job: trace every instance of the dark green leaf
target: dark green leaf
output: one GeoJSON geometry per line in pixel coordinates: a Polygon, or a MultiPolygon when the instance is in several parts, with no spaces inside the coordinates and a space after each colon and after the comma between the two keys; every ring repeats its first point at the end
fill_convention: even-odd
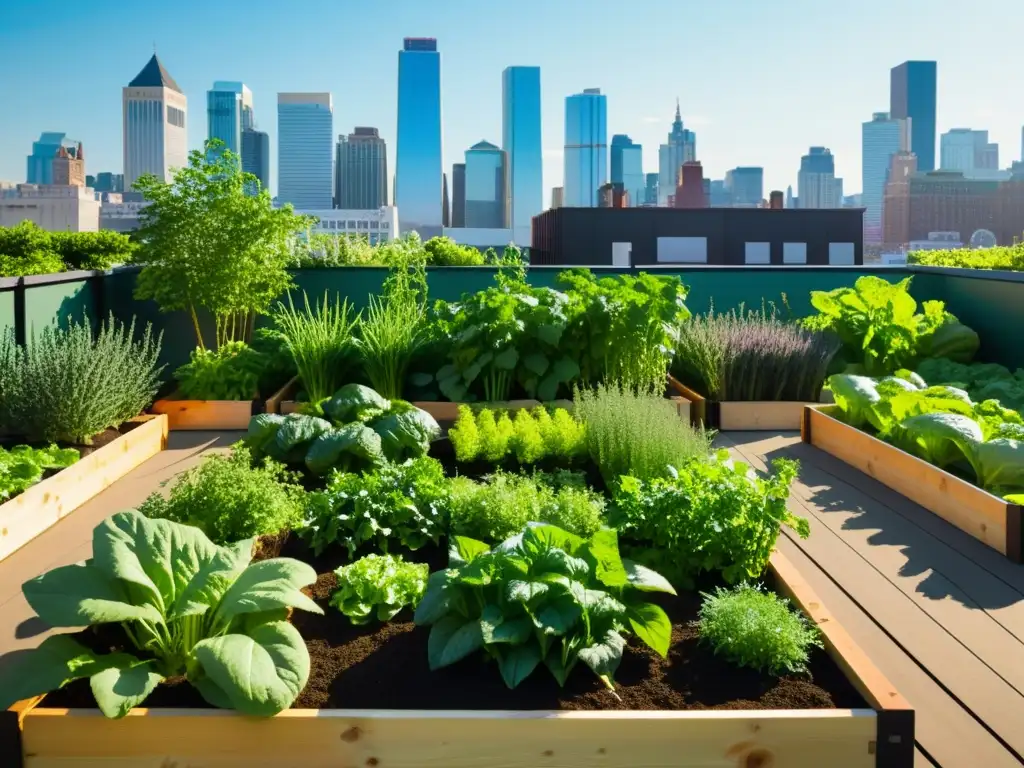
{"type": "Polygon", "coordinates": [[[515,646],[501,656],[499,667],[503,680],[509,688],[513,689],[533,672],[541,661],[540,652],[536,645],[529,644],[515,646]]]}

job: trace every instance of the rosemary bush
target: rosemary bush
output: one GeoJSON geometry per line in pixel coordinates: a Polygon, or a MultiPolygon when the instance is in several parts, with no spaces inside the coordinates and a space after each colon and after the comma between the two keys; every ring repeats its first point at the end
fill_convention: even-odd
{"type": "Polygon", "coordinates": [[[670,473],[669,467],[677,467],[691,457],[706,457],[710,449],[711,435],[703,430],[696,430],[680,419],[674,404],[654,389],[641,391],[619,384],[602,384],[593,390],[577,388],[574,393],[574,415],[586,428],[586,444],[590,457],[597,464],[606,483],[613,488],[621,476],[632,475],[642,480],[664,477],[670,473]]]}
{"type": "Polygon", "coordinates": [[[353,332],[359,321],[360,314],[356,313],[349,319],[350,309],[347,300],[329,303],[326,291],[322,301],[311,307],[308,297],[303,291],[304,311],[296,310],[290,293],[287,306],[279,301],[273,317],[275,325],[283,334],[309,401],[314,403],[332,396],[348,379],[347,364],[353,349],[353,332]]]}
{"type": "Polygon", "coordinates": [[[841,346],[840,341],[833,333],[808,330],[780,319],[774,306],[747,311],[741,306],[739,310],[716,314],[713,310],[706,315],[696,317],[679,325],[679,339],[672,369],[677,378],[711,399],[721,401],[817,401],[831,361],[841,346]]]}
{"type": "Polygon", "coordinates": [[[158,360],[162,335],[154,340],[148,323],[140,340],[135,340],[135,321],[127,326],[115,321],[112,314],[94,335],[86,318],[81,324],[69,319],[66,327],[49,327],[33,337],[24,348],[0,353],[0,359],[7,355],[6,374],[2,374],[5,406],[9,427],[32,441],[90,444],[93,436],[142,412],[152,401],[160,385],[158,360]]]}

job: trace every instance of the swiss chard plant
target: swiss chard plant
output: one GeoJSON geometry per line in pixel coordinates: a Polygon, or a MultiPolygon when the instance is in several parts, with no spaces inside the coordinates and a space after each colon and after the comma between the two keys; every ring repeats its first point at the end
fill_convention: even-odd
{"type": "Polygon", "coordinates": [[[913,368],[918,361],[933,357],[943,357],[965,362],[972,359],[980,344],[979,336],[947,312],[942,301],[925,301],[919,314],[917,301],[910,294],[910,277],[895,284],[871,275],[858,278],[854,287],[844,287],[829,291],[812,291],[811,303],[819,313],[804,320],[804,325],[810,329],[831,331],[837,334],[843,342],[842,358],[858,372],[871,376],[884,376],[905,368],[913,368]]]}
{"type": "Polygon", "coordinates": [[[587,666],[614,693],[614,678],[630,631],[659,655],[667,656],[673,628],[663,609],[645,599],[648,592],[675,593],[669,582],[653,571],[620,558],[616,531],[604,528],[587,540],[549,525],[533,525],[493,549],[478,540],[456,536],[451,540],[449,568],[431,574],[426,593],[416,609],[415,623],[432,626],[428,642],[428,658],[431,669],[443,668],[481,650],[495,660],[506,686],[514,688],[543,664],[562,686],[579,661],[587,666]]]}
{"type": "Polygon", "coordinates": [[[1019,412],[1004,407],[996,400],[974,402],[964,390],[951,386],[926,386],[919,376],[901,370],[898,375],[877,380],[862,376],[836,375],[829,379],[840,418],[852,426],[874,432],[879,438],[930,463],[973,479],[981,487],[995,494],[1007,496],[1024,492],[1024,420],[1019,412]]]}
{"type": "Polygon", "coordinates": [[[52,691],[80,678],[88,678],[98,706],[107,717],[120,718],[144,701],[163,680],[184,676],[212,706],[235,709],[246,715],[271,716],[289,707],[305,685],[311,668],[307,649],[298,631],[286,619],[290,608],[323,613],[300,589],[317,579],[312,567],[292,559],[272,559],[249,565],[255,540],[249,539],[224,547],[216,546],[198,529],[164,520],[151,520],[132,510],[109,517],[93,531],[93,557],[86,562],[56,568],[23,584],[23,595],[42,621],[57,629],[120,623],[128,642],[123,650],[100,654],[68,635],[49,636],[18,665],[10,665],[0,672],[0,709],[22,699],[52,691]]]}
{"type": "Polygon", "coordinates": [[[63,469],[75,463],[80,458],[78,450],[72,448],[62,449],[54,445],[44,448],[35,448],[25,445],[19,445],[8,449],[0,448],[0,503],[5,501],[21,493],[41,480],[46,470],[63,469]]]}
{"type": "Polygon", "coordinates": [[[338,585],[329,602],[348,617],[354,625],[365,625],[375,618],[379,621],[388,621],[407,606],[415,607],[425,592],[429,569],[426,564],[406,562],[400,556],[371,554],[335,571],[338,585]]]}
{"type": "Polygon", "coordinates": [[[352,471],[377,466],[387,461],[397,462],[426,455],[431,441],[440,434],[440,427],[430,414],[402,400],[387,400],[370,388],[355,383],[343,387],[331,398],[311,405],[322,417],[311,413],[263,414],[252,417],[245,441],[257,459],[266,456],[287,464],[304,464],[313,474],[322,475],[333,469],[352,471]]]}

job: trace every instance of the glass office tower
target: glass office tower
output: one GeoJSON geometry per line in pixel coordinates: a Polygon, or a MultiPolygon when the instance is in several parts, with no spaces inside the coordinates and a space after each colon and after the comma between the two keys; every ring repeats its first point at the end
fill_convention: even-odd
{"type": "Polygon", "coordinates": [[[329,210],[333,206],[333,101],[330,93],[278,93],[278,199],[283,203],[290,203],[298,210],[329,210]]]}
{"type": "Polygon", "coordinates": [[[607,107],[606,96],[602,95],[599,89],[594,88],[566,98],[563,200],[564,207],[598,207],[598,190],[607,180],[607,107]]]}
{"type": "Polygon", "coordinates": [[[891,70],[890,119],[897,120],[910,118],[910,151],[917,155],[919,172],[936,170],[936,142],[937,128],[936,123],[937,101],[937,63],[933,61],[907,61],[891,70]]]}
{"type": "Polygon", "coordinates": [[[533,217],[540,214],[543,208],[543,188],[542,165],[540,67],[514,66],[505,69],[502,76],[502,112],[503,122],[502,147],[506,154],[508,187],[507,196],[509,210],[506,217],[513,232],[513,241],[520,246],[530,246],[533,217]]]}
{"type": "Polygon", "coordinates": [[[208,138],[221,140],[226,145],[226,149],[240,156],[242,152],[242,131],[253,128],[252,110],[252,93],[242,82],[216,81],[207,95],[208,129],[208,138]]]}
{"type": "Polygon", "coordinates": [[[398,209],[401,232],[417,231],[424,240],[442,233],[442,134],[441,111],[440,58],[435,38],[406,38],[399,54],[395,203],[398,209]]]}
{"type": "Polygon", "coordinates": [[[610,171],[612,183],[621,183],[629,196],[629,207],[636,207],[644,203],[646,196],[646,181],[642,168],[642,149],[641,145],[634,143],[629,136],[620,134],[612,137],[611,146],[610,171]]]}
{"type": "Polygon", "coordinates": [[[508,227],[506,195],[506,153],[498,147],[486,141],[481,141],[465,152],[465,182],[464,193],[465,228],[488,228],[499,229],[508,227]]]}

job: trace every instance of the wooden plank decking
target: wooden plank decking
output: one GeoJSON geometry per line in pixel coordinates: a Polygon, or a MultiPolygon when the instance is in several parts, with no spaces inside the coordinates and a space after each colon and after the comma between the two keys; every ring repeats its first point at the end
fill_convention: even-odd
{"type": "MultiPolygon", "coordinates": [[[[801,460],[800,480],[794,485],[790,508],[811,521],[812,536],[806,541],[787,533],[778,545],[857,643],[916,709],[917,768],[999,768],[1024,764],[1024,569],[876,482],[799,440],[797,435],[758,432],[721,435],[718,441],[761,470],[774,458],[789,457],[801,460]]],[[[194,464],[203,451],[224,447],[236,438],[212,433],[180,432],[170,435],[170,447],[0,564],[0,664],[17,663],[18,651],[36,645],[44,635],[20,593],[20,583],[55,566],[88,557],[92,527],[104,516],[139,503],[156,485],[194,464]]]]}

